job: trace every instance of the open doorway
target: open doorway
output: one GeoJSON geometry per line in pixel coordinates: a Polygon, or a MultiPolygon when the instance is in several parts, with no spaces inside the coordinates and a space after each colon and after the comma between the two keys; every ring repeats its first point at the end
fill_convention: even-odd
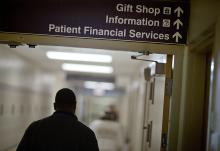
{"type": "MultiPolygon", "coordinates": [[[[33,49],[25,46],[20,46],[14,49],[9,48],[7,45],[0,45],[1,57],[1,68],[2,74],[1,79],[2,97],[7,95],[12,88],[15,94],[9,102],[7,96],[5,100],[0,101],[5,111],[2,116],[12,105],[14,116],[2,118],[3,123],[8,124],[5,120],[12,121],[14,119],[13,125],[20,127],[22,129],[14,135],[13,141],[3,140],[1,143],[9,141],[3,145],[4,149],[8,148],[17,144],[24,130],[28,123],[41,117],[51,114],[53,110],[51,106],[55,92],[62,87],[69,87],[75,90],[78,94],[78,105],[77,114],[80,120],[84,122],[87,126],[92,121],[100,117],[108,106],[113,104],[118,113],[119,119],[118,119],[122,126],[123,132],[124,142],[128,149],[135,151],[141,149],[142,135],[143,131],[142,126],[144,121],[143,104],[145,100],[146,82],[144,75],[144,69],[148,67],[153,67],[156,61],[162,63],[166,63],[166,55],[156,54],[150,54],[147,56],[143,56],[144,59],[151,60],[154,62],[149,61],[131,60],[132,55],[138,56],[140,54],[136,52],[117,51],[98,49],[71,47],[45,46],[41,45],[37,46],[33,49]],[[77,61],[55,59],[47,55],[53,52],[60,52],[80,54],[88,54],[99,55],[103,58],[110,55],[110,62],[97,62],[97,58],[93,62],[89,61],[80,61],[79,56],[77,61]],[[93,73],[86,72],[68,71],[63,68],[63,63],[74,64],[93,65],[105,67],[111,67],[109,74],[105,73],[97,73],[98,69],[93,73]],[[26,122],[19,121],[22,117],[26,122]],[[130,125],[131,122],[136,123],[136,125],[130,125]],[[28,103],[24,103],[24,101],[28,101],[28,103]]],[[[16,131],[16,128],[9,127],[4,133],[12,132],[16,131]]],[[[8,136],[13,135],[9,133],[8,136]]],[[[6,137],[5,139],[10,139],[6,137]]]]}

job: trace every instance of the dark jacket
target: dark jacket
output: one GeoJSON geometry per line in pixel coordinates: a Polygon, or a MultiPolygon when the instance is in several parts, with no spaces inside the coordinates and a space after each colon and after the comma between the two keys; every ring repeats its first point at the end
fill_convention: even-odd
{"type": "Polygon", "coordinates": [[[17,151],[99,151],[97,141],[95,135],[92,130],[77,120],[77,117],[73,114],[62,112],[56,112],[51,116],[46,118],[32,123],[27,129],[17,149],[17,151]]]}

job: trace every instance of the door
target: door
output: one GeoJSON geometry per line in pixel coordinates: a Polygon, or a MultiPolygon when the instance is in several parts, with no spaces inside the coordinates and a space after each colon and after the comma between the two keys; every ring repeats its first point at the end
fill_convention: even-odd
{"type": "Polygon", "coordinates": [[[158,72],[158,69],[159,65],[157,66],[156,64],[155,69],[153,68],[150,70],[155,70],[155,74],[151,75],[151,77],[147,80],[146,85],[146,92],[145,103],[143,131],[143,136],[142,151],[160,151],[161,147],[161,137],[162,131],[163,115],[164,105],[165,85],[165,78],[164,69],[163,72],[158,72]]]}

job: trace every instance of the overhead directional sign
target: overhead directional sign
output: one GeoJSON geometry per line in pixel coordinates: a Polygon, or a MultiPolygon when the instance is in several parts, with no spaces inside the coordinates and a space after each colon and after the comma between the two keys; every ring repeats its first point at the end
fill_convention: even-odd
{"type": "Polygon", "coordinates": [[[186,42],[189,13],[189,8],[188,3],[179,2],[159,1],[137,0],[69,0],[8,0],[3,4],[4,8],[0,10],[0,32],[44,35],[61,36],[85,38],[106,39],[117,40],[134,41],[177,44],[185,44],[186,42]]]}

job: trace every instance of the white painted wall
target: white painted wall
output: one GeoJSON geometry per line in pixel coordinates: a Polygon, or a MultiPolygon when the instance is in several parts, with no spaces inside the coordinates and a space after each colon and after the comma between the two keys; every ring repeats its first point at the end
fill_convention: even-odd
{"type": "Polygon", "coordinates": [[[29,123],[33,121],[49,115],[53,112],[53,108],[52,103],[54,99],[54,89],[57,88],[56,83],[56,76],[41,69],[33,63],[19,56],[6,46],[0,45],[0,135],[1,133],[0,142],[0,150],[4,150],[18,144],[23,134],[29,123]]]}

